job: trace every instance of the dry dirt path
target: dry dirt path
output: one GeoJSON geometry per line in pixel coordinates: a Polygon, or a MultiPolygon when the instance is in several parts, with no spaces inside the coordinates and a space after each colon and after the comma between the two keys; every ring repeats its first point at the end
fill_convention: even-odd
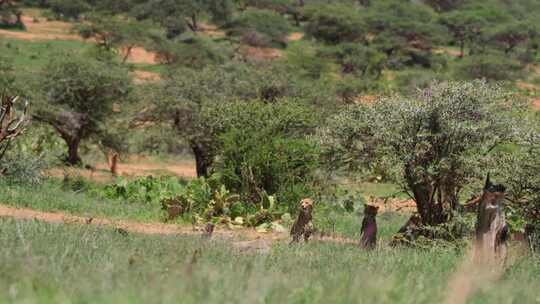
{"type": "MultiPolygon", "coordinates": [[[[129,233],[133,233],[149,235],[173,235],[202,236],[203,227],[198,227],[183,225],[156,223],[145,223],[123,220],[117,220],[102,218],[87,217],[67,214],[62,212],[49,212],[41,211],[25,208],[18,208],[0,204],[0,217],[5,217],[22,220],[36,220],[50,223],[67,224],[92,225],[120,229],[129,233]]],[[[222,239],[230,240],[233,247],[241,251],[253,251],[268,252],[272,244],[276,242],[285,242],[289,240],[289,235],[285,232],[269,232],[261,233],[251,228],[226,229],[218,227],[214,231],[213,236],[222,239]]],[[[357,245],[356,241],[351,239],[336,237],[315,237],[313,241],[333,242],[348,245],[357,245]]]]}

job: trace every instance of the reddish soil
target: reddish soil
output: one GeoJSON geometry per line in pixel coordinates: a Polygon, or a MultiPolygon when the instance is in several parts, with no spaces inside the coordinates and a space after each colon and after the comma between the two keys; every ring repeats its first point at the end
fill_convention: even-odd
{"type": "Polygon", "coordinates": [[[262,48],[247,46],[243,46],[239,49],[239,53],[245,57],[257,61],[263,61],[274,60],[282,57],[283,53],[281,50],[273,48],[262,48]]]}
{"type": "Polygon", "coordinates": [[[516,84],[516,86],[520,89],[526,90],[528,91],[535,92],[540,91],[540,86],[530,83],[521,81],[517,81],[516,84]]]}
{"type": "MultiPolygon", "coordinates": [[[[59,40],[72,40],[83,41],[83,38],[73,32],[73,25],[70,23],[59,21],[49,21],[46,19],[41,17],[35,18],[27,16],[23,16],[22,19],[26,27],[26,31],[16,31],[0,30],[0,36],[21,40],[32,41],[59,40]]],[[[155,53],[147,51],[143,48],[137,47],[132,50],[127,62],[131,63],[148,64],[157,64],[156,55],[155,53]]]]}
{"type": "Polygon", "coordinates": [[[212,38],[222,38],[226,36],[226,33],[218,28],[217,26],[205,23],[200,23],[199,26],[199,31],[204,34],[212,38]]]}
{"type": "Polygon", "coordinates": [[[433,52],[437,54],[447,54],[451,56],[458,57],[460,56],[460,51],[458,50],[453,49],[449,48],[435,48],[437,49],[433,49],[433,52]]]}
{"type": "Polygon", "coordinates": [[[290,34],[289,34],[287,38],[288,41],[296,41],[301,40],[304,36],[304,34],[300,32],[294,32],[290,34]]]}
{"type": "Polygon", "coordinates": [[[356,104],[365,104],[369,105],[374,103],[378,100],[379,96],[373,95],[360,95],[353,99],[356,104]]]}
{"type": "Polygon", "coordinates": [[[137,70],[134,72],[135,76],[134,82],[137,84],[159,81],[162,77],[157,73],[149,72],[147,71],[137,70]]]}
{"type": "Polygon", "coordinates": [[[540,98],[534,98],[531,100],[531,104],[534,110],[540,110],[540,98]]]}
{"type": "MultiPolygon", "coordinates": [[[[159,63],[156,58],[156,53],[148,51],[141,47],[136,47],[132,49],[130,54],[127,60],[128,63],[141,64],[157,64],[159,63]]],[[[124,49],[122,50],[121,51],[121,55],[125,57],[126,50],[124,49]]]]}
{"type": "Polygon", "coordinates": [[[72,32],[72,25],[69,23],[58,21],[48,21],[44,18],[35,18],[24,16],[22,18],[27,30],[23,32],[17,31],[0,30],[0,35],[15,39],[31,41],[56,40],[84,40],[79,36],[73,33],[72,32]]]}
{"type": "MultiPolygon", "coordinates": [[[[4,205],[0,205],[0,217],[9,217],[17,219],[33,219],[46,222],[70,224],[89,224],[99,226],[103,226],[123,229],[129,232],[144,234],[150,234],[171,235],[176,234],[195,235],[202,234],[203,227],[194,227],[181,225],[158,223],[141,223],[132,221],[114,220],[103,218],[97,218],[77,216],[59,212],[46,212],[23,208],[16,208],[4,205]]],[[[262,234],[257,232],[253,229],[243,228],[233,230],[223,229],[216,229],[213,234],[229,237],[240,235],[245,239],[258,239],[263,237],[271,240],[287,238],[287,234],[271,232],[262,234]]]]}
{"type": "MultiPolygon", "coordinates": [[[[186,160],[171,162],[163,162],[155,161],[146,157],[140,156],[137,157],[131,156],[120,160],[124,162],[118,163],[118,174],[125,177],[154,176],[161,176],[165,175],[178,176],[188,178],[194,178],[197,176],[195,166],[193,162],[186,160]]],[[[51,169],[46,172],[49,176],[62,178],[65,176],[80,176],[97,182],[104,183],[111,182],[115,179],[111,174],[107,163],[98,163],[91,169],[61,167],[51,169]]]]}
{"type": "MultiPolygon", "coordinates": [[[[0,204],[0,217],[7,217],[24,220],[32,219],[45,222],[65,224],[93,225],[121,229],[132,233],[152,235],[190,235],[192,236],[203,235],[204,228],[201,226],[190,226],[159,223],[141,223],[132,221],[118,220],[114,220],[103,218],[84,217],[58,212],[49,212],[39,211],[23,208],[16,208],[0,204]]],[[[213,235],[219,238],[232,240],[231,245],[236,249],[243,251],[252,251],[267,252],[270,250],[272,243],[288,241],[289,237],[288,232],[267,232],[261,233],[252,228],[239,227],[232,229],[218,226],[214,231],[213,235]]],[[[332,242],[347,245],[351,245],[356,246],[357,241],[350,239],[336,237],[314,237],[313,241],[332,242]]]]}

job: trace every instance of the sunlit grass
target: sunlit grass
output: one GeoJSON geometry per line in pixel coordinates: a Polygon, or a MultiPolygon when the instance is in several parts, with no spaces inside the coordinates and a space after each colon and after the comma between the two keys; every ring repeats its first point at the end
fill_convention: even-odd
{"type": "MultiPolygon", "coordinates": [[[[463,255],[463,250],[440,248],[420,250],[382,246],[371,252],[362,251],[357,246],[314,242],[307,245],[290,246],[285,243],[275,243],[268,254],[256,252],[240,252],[233,247],[230,240],[204,240],[197,237],[175,236],[142,236],[131,234],[124,236],[112,230],[88,226],[48,224],[32,221],[18,221],[0,218],[0,257],[9,263],[0,263],[0,302],[7,303],[205,303],[442,303],[445,297],[448,279],[463,255]],[[194,263],[190,263],[197,248],[201,253],[194,263]]],[[[469,303],[535,303],[540,295],[539,286],[540,264],[533,259],[525,258],[513,264],[498,282],[489,282],[473,296],[469,303]]]]}

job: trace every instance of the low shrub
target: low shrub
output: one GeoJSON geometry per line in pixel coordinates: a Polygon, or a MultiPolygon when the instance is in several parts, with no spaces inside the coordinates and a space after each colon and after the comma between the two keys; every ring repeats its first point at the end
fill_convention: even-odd
{"type": "Polygon", "coordinates": [[[81,15],[91,9],[90,5],[86,1],[82,0],[50,0],[48,2],[49,6],[55,17],[59,19],[74,20],[78,20],[81,15]]]}
{"type": "Polygon", "coordinates": [[[478,55],[468,56],[463,58],[462,61],[457,64],[455,72],[457,78],[464,79],[480,79],[485,78],[485,79],[498,81],[505,80],[511,80],[520,76],[523,67],[520,62],[509,57],[497,54],[480,54],[478,55]]]}
{"type": "Polygon", "coordinates": [[[317,144],[307,137],[315,123],[314,112],[304,105],[293,102],[277,101],[273,103],[267,104],[260,102],[251,102],[247,104],[235,104],[228,108],[226,116],[235,117],[236,121],[220,136],[221,146],[215,171],[219,173],[221,181],[230,189],[240,194],[242,199],[259,206],[267,195],[274,196],[277,201],[276,209],[283,212],[295,212],[299,200],[313,194],[312,184],[315,179],[315,173],[318,166],[319,152],[317,144]]]}
{"type": "Polygon", "coordinates": [[[259,47],[286,46],[287,40],[286,41],[287,35],[290,31],[291,27],[287,19],[281,15],[273,11],[267,10],[250,9],[243,12],[236,18],[226,25],[229,35],[242,37],[241,38],[243,42],[253,46],[259,47]]]}
{"type": "Polygon", "coordinates": [[[328,4],[326,5],[312,5],[305,8],[303,13],[305,18],[307,19],[306,32],[313,37],[326,43],[333,44],[337,44],[345,42],[353,42],[365,40],[365,27],[362,16],[356,5],[334,4],[328,4]]]}

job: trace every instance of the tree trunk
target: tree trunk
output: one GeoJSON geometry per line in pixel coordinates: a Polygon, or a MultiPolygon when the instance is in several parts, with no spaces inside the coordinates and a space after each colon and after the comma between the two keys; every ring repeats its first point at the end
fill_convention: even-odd
{"type": "Polygon", "coordinates": [[[87,129],[90,123],[88,115],[74,112],[63,111],[58,113],[52,113],[44,112],[38,113],[33,116],[36,120],[50,124],[60,135],[61,137],[66,143],[68,147],[68,153],[66,158],[66,162],[71,165],[79,165],[82,161],[78,153],[78,149],[81,139],[85,138],[88,131],[87,129]]]}
{"type": "Polygon", "coordinates": [[[501,185],[495,185],[490,182],[488,175],[477,213],[476,236],[476,252],[475,257],[480,261],[487,261],[504,260],[506,257],[506,242],[508,238],[508,229],[502,209],[502,202],[504,198],[505,187],[501,185]]]}
{"type": "Polygon", "coordinates": [[[444,185],[437,184],[433,185],[429,182],[417,182],[415,176],[408,175],[406,179],[409,187],[412,190],[414,199],[416,203],[419,214],[421,218],[421,223],[426,226],[434,226],[442,224],[448,221],[451,217],[451,211],[456,205],[457,199],[454,193],[448,189],[445,189],[444,185]]]}
{"type": "Polygon", "coordinates": [[[197,176],[200,177],[208,177],[209,173],[209,169],[211,162],[211,161],[207,152],[201,145],[194,142],[193,141],[190,145],[192,150],[195,157],[196,164],[196,168],[197,176]]]}
{"type": "Polygon", "coordinates": [[[107,153],[106,151],[106,156],[109,168],[113,176],[118,176],[118,162],[119,154],[115,151],[108,151],[107,153]]]}
{"type": "Polygon", "coordinates": [[[75,166],[81,164],[82,161],[78,154],[78,148],[80,143],[80,139],[77,138],[73,139],[68,139],[64,138],[68,146],[68,155],[66,159],[66,162],[71,165],[75,166]]]}
{"type": "Polygon", "coordinates": [[[460,43],[460,51],[459,58],[463,58],[464,56],[464,40],[461,40],[460,43]]]}
{"type": "Polygon", "coordinates": [[[131,54],[131,52],[133,48],[133,46],[129,46],[126,48],[126,52],[122,60],[122,62],[124,65],[131,54]]]}

